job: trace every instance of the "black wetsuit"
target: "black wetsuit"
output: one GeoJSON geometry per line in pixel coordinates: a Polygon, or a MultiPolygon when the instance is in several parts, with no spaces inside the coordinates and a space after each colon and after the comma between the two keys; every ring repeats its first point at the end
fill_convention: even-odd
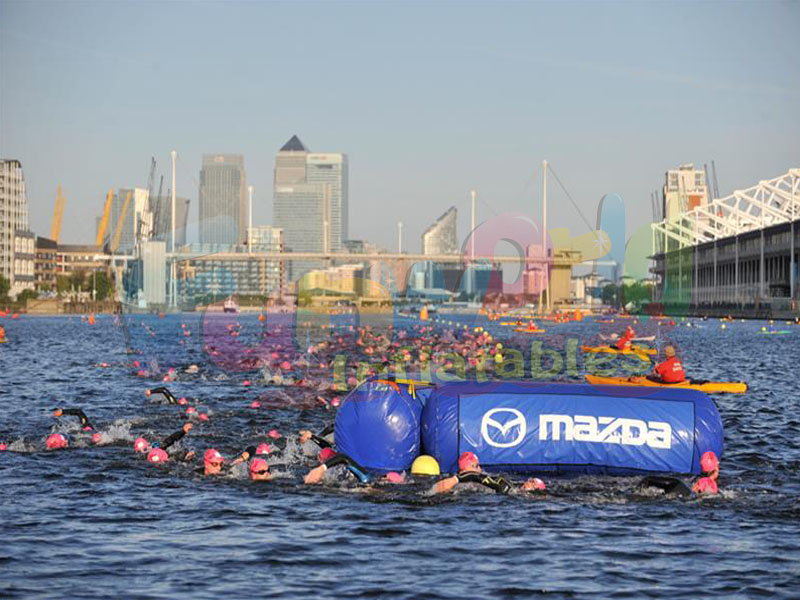
{"type": "Polygon", "coordinates": [[[482,472],[477,472],[471,471],[469,472],[459,473],[457,476],[459,483],[478,483],[487,487],[493,490],[497,493],[503,494],[507,494],[514,488],[508,480],[501,476],[494,477],[482,472]]]}
{"type": "MultiPolygon", "coordinates": [[[[161,442],[154,446],[166,451],[171,446],[184,437],[186,433],[183,429],[179,429],[171,434],[161,442]]],[[[180,460],[184,460],[189,451],[182,451],[175,455],[170,454],[170,457],[180,458],[180,460]]]]}
{"type": "Polygon", "coordinates": [[[80,423],[83,428],[95,429],[85,414],[81,409],[77,408],[69,408],[67,409],[61,409],[62,416],[76,416],[80,419],[80,423]]]}
{"type": "Polygon", "coordinates": [[[328,469],[341,465],[345,465],[351,473],[363,483],[369,483],[370,479],[368,472],[354,460],[348,456],[342,453],[338,453],[323,463],[328,469]]]}
{"type": "Polygon", "coordinates": [[[310,439],[316,443],[320,448],[329,448],[333,445],[324,437],[331,434],[334,430],[334,425],[330,424],[317,434],[312,434],[310,439]]]}
{"type": "Polygon", "coordinates": [[[163,387],[159,387],[150,389],[150,394],[162,394],[167,399],[170,404],[179,404],[178,400],[175,397],[168,388],[161,386],[163,387]]]}
{"type": "Polygon", "coordinates": [[[692,490],[682,481],[674,477],[662,476],[647,476],[642,479],[638,486],[638,490],[642,491],[647,488],[656,488],[662,490],[666,496],[675,496],[684,498],[692,496],[692,490]]]}

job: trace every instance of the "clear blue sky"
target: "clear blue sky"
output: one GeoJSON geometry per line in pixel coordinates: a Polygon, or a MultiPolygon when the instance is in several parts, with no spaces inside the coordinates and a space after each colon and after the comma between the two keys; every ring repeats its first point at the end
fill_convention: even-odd
{"type": "MultiPolygon", "coordinates": [[[[256,187],[255,223],[270,223],[274,153],[295,132],[313,151],[340,151],[350,155],[350,236],[396,247],[396,220],[405,221],[405,248],[418,250],[421,231],[452,204],[460,208],[459,236],[468,232],[468,189],[478,189],[480,220],[504,211],[539,211],[538,166],[546,157],[593,223],[599,197],[615,191],[626,200],[629,231],[650,218],[650,192],[662,185],[664,171],[681,163],[716,161],[722,194],[800,166],[800,6],[797,2],[681,3],[311,2],[211,3],[101,2],[0,2],[0,155],[22,160],[28,185],[33,230],[48,235],[57,183],[61,183],[68,199],[62,241],[91,242],[106,189],[145,184],[151,155],[156,156],[160,172],[169,172],[169,150],[179,151],[178,193],[191,198],[196,219],[198,175],[202,153],[244,153],[249,182],[256,187]]],[[[551,226],[567,226],[577,235],[586,230],[556,184],[551,185],[551,226]]]]}

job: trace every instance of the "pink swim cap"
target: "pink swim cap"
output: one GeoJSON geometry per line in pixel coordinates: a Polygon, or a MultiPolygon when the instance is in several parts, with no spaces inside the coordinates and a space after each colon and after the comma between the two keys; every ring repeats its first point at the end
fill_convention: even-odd
{"type": "Polygon", "coordinates": [[[712,472],[718,468],[719,464],[718,459],[716,455],[713,451],[707,451],[702,454],[700,461],[701,468],[704,473],[708,473],[712,472]]]}
{"type": "Polygon", "coordinates": [[[95,432],[92,436],[91,439],[94,444],[97,444],[101,442],[101,435],[99,432],[95,432]]]}
{"type": "Polygon", "coordinates": [[[259,408],[261,407],[261,403],[258,401],[254,401],[250,403],[250,408],[255,408],[253,409],[259,408]]]}
{"type": "Polygon", "coordinates": [[[193,406],[189,406],[186,411],[186,414],[194,414],[197,412],[195,408],[193,406]]]}
{"type": "Polygon", "coordinates": [[[269,466],[267,461],[261,458],[256,458],[251,461],[249,469],[251,473],[258,473],[262,471],[269,471],[269,466]]]}
{"type": "Polygon", "coordinates": [[[182,397],[178,400],[178,404],[182,406],[187,404],[188,402],[186,398],[184,397],[182,397]]]}
{"type": "Polygon", "coordinates": [[[279,439],[282,437],[280,433],[275,429],[273,429],[269,431],[267,435],[271,438],[274,439],[279,439]]]}
{"type": "Polygon", "coordinates": [[[160,448],[155,448],[150,450],[147,456],[147,461],[151,463],[157,463],[164,462],[168,461],[169,457],[166,451],[160,448]]]}
{"type": "Polygon", "coordinates": [[[209,420],[209,416],[205,413],[200,413],[198,416],[201,421],[207,421],[209,420]]]}
{"type": "Polygon", "coordinates": [[[93,429],[92,427],[88,425],[83,427],[83,431],[92,431],[93,429]]]}
{"type": "Polygon", "coordinates": [[[330,459],[334,457],[336,453],[332,448],[326,447],[321,450],[318,455],[320,462],[325,462],[330,459]]]}
{"type": "Polygon", "coordinates": [[[459,470],[465,470],[471,467],[473,463],[478,462],[478,457],[473,453],[468,451],[461,454],[458,460],[458,464],[459,470]]]}
{"type": "Polygon", "coordinates": [[[5,443],[0,443],[0,451],[6,451],[7,449],[7,444],[5,443]]]}
{"type": "Polygon", "coordinates": [[[68,441],[66,437],[62,434],[58,433],[54,433],[49,435],[46,441],[46,447],[49,449],[60,449],[68,447],[68,441]]]}
{"type": "Polygon", "coordinates": [[[533,478],[532,481],[534,490],[542,491],[546,490],[546,484],[541,479],[537,478],[533,478]]]}
{"type": "Polygon", "coordinates": [[[386,479],[393,484],[399,484],[405,482],[405,477],[401,474],[393,471],[386,474],[386,479]]]}
{"type": "Polygon", "coordinates": [[[697,489],[698,493],[717,494],[718,492],[718,486],[715,480],[710,477],[703,477],[698,480],[697,485],[697,489]]]}
{"type": "Polygon", "coordinates": [[[340,398],[336,397],[331,399],[330,404],[331,406],[336,407],[340,406],[341,402],[340,398]]]}
{"type": "Polygon", "coordinates": [[[213,448],[209,448],[204,454],[204,463],[209,464],[220,464],[224,462],[224,458],[222,456],[217,450],[213,448]]]}
{"type": "Polygon", "coordinates": [[[258,445],[258,446],[255,453],[258,455],[267,455],[271,453],[271,447],[266,443],[262,443],[258,445]]]}
{"type": "Polygon", "coordinates": [[[291,369],[291,365],[288,361],[284,361],[280,363],[280,368],[284,370],[289,370],[291,369]]]}
{"type": "Polygon", "coordinates": [[[134,450],[137,452],[145,452],[149,449],[149,445],[146,439],[142,437],[140,437],[135,440],[134,445],[134,450]]]}
{"type": "Polygon", "coordinates": [[[251,384],[252,383],[248,380],[244,380],[242,384],[244,386],[250,386],[251,384]]]}

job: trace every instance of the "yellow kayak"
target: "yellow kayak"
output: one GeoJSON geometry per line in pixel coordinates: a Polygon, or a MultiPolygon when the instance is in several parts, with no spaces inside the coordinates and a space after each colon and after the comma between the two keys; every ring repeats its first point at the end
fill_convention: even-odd
{"type": "Polygon", "coordinates": [[[666,387],[697,390],[707,393],[732,393],[741,394],[746,392],[748,388],[746,382],[719,382],[695,380],[689,380],[678,383],[659,383],[640,376],[622,377],[605,377],[588,374],[585,376],[588,383],[598,385],[610,385],[656,387],[666,387]]]}
{"type": "Polygon", "coordinates": [[[622,350],[606,345],[604,346],[581,346],[581,351],[589,353],[603,353],[627,355],[633,355],[645,361],[649,361],[651,355],[657,355],[657,349],[652,349],[642,346],[633,345],[630,349],[622,350]]]}

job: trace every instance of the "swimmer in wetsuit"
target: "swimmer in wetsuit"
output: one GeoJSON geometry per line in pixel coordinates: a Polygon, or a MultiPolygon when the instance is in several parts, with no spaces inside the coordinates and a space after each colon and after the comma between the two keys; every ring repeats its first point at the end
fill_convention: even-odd
{"type": "Polygon", "coordinates": [[[134,446],[135,450],[139,452],[148,452],[147,458],[148,462],[164,462],[170,458],[176,458],[183,461],[190,461],[195,455],[195,450],[185,451],[171,455],[166,452],[166,450],[184,437],[193,427],[193,423],[185,423],[181,429],[172,433],[159,443],[157,442],[150,446],[144,438],[139,438],[135,441],[134,446]]]}
{"type": "Polygon", "coordinates": [[[342,453],[332,452],[334,453],[325,453],[325,458],[320,465],[310,470],[308,474],[304,477],[305,484],[314,484],[320,482],[328,469],[344,464],[347,468],[360,482],[365,484],[370,482],[370,477],[365,469],[350,457],[342,453]]]}
{"type": "Polygon", "coordinates": [[[302,445],[309,441],[313,441],[315,443],[321,448],[328,448],[332,447],[332,443],[325,438],[334,432],[334,425],[330,424],[317,434],[313,434],[310,430],[301,430],[299,440],[302,445]]]}
{"type": "MultiPolygon", "coordinates": [[[[514,485],[508,480],[501,476],[490,476],[481,470],[478,457],[473,452],[463,452],[458,460],[459,471],[457,475],[443,479],[436,483],[432,490],[436,494],[448,492],[454,488],[460,483],[478,483],[501,494],[508,494],[514,489],[514,485]]],[[[546,487],[543,481],[537,478],[531,478],[522,484],[520,489],[524,491],[544,491],[546,487]]]]}
{"type": "Polygon", "coordinates": [[[145,390],[145,394],[148,398],[153,394],[159,394],[164,396],[167,400],[169,404],[181,404],[179,400],[172,394],[168,388],[162,386],[154,388],[145,390]]]}
{"type": "Polygon", "coordinates": [[[666,497],[690,498],[693,492],[697,494],[718,494],[717,480],[719,473],[719,462],[716,456],[711,450],[702,454],[700,462],[703,475],[696,481],[691,488],[684,482],[677,478],[666,476],[648,476],[642,479],[636,489],[641,492],[649,488],[661,489],[666,497]]]}
{"type": "Polygon", "coordinates": [[[66,408],[68,409],[55,408],[52,413],[54,417],[69,416],[77,416],[80,421],[81,427],[86,431],[94,430],[95,429],[81,408],[66,408]]]}

